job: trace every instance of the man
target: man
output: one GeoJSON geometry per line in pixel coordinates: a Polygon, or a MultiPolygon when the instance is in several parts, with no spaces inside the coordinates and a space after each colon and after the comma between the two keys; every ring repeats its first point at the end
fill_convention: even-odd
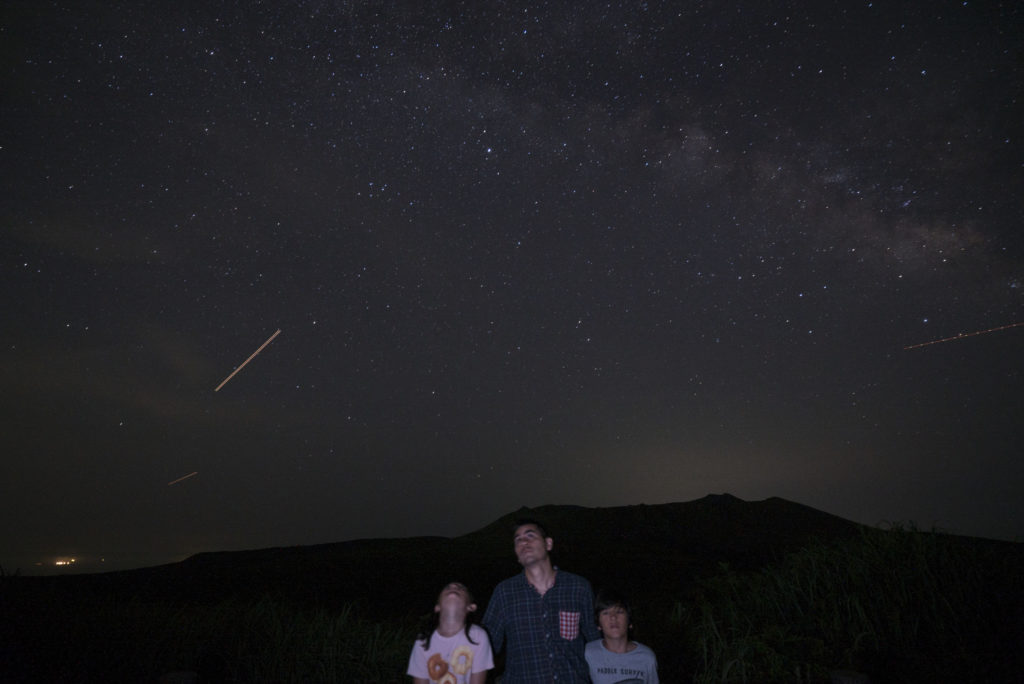
{"type": "Polygon", "coordinates": [[[495,651],[499,653],[507,639],[508,649],[503,684],[541,684],[562,683],[587,684],[589,680],[588,667],[584,657],[585,644],[600,637],[593,621],[593,592],[590,584],[586,579],[553,566],[549,554],[553,547],[553,540],[538,521],[522,520],[516,524],[514,534],[514,550],[524,572],[499,583],[492,595],[483,620],[495,651]]]}

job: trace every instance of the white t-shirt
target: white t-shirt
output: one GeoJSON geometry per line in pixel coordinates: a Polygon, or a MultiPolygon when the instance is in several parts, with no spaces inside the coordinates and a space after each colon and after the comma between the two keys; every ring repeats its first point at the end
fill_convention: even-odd
{"type": "Polygon", "coordinates": [[[635,648],[625,653],[616,653],[608,650],[600,639],[587,643],[585,650],[585,656],[593,684],[659,684],[656,656],[652,650],[645,645],[635,642],[635,648]]]}
{"type": "Polygon", "coordinates": [[[430,640],[429,649],[424,650],[422,639],[415,642],[411,653],[407,672],[408,676],[424,678],[439,684],[469,684],[471,674],[494,668],[492,652],[487,633],[481,626],[475,624],[470,626],[469,634],[475,645],[467,640],[465,630],[461,630],[453,636],[445,637],[435,630],[430,640]]]}

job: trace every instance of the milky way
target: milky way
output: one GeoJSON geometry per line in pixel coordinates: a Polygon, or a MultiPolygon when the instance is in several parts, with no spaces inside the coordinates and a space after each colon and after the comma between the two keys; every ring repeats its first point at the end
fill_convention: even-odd
{"type": "Polygon", "coordinates": [[[73,553],[126,566],[172,560],[194,552],[337,541],[358,537],[462,534],[520,506],[552,503],[600,506],[692,500],[719,491],[750,499],[781,496],[868,524],[897,520],[1004,539],[1024,536],[1022,355],[1024,311],[1023,16],[1013,3],[831,4],[602,3],[585,10],[570,3],[419,2],[169,6],[165,3],[28,3],[5,10],[0,29],[3,44],[2,361],[3,495],[0,514],[5,567],[73,553]],[[218,392],[211,390],[275,329],[282,334],[218,392]],[[904,347],[1005,326],[1001,332],[913,350],[904,347]]]}

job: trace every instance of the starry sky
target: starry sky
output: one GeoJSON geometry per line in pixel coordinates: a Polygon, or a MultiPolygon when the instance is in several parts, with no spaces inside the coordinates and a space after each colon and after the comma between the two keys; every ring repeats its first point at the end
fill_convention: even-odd
{"type": "Polygon", "coordinates": [[[1,11],[0,349],[0,563],[7,570],[70,555],[114,569],[169,562],[200,552],[335,542],[356,538],[464,534],[522,506],[658,504],[728,492],[747,500],[779,496],[866,524],[904,521],[977,536],[1024,539],[1024,288],[1024,9],[1012,2],[595,2],[434,1],[114,2],[11,2],[1,11]],[[279,329],[281,333],[218,391],[213,390],[279,329]]]}

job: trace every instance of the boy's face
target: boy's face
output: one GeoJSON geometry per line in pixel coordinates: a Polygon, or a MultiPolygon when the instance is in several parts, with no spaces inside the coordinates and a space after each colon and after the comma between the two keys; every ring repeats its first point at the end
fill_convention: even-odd
{"type": "Polygon", "coordinates": [[[604,636],[611,639],[623,639],[628,638],[629,618],[627,611],[620,605],[613,605],[600,611],[598,618],[599,627],[604,636]]]}

